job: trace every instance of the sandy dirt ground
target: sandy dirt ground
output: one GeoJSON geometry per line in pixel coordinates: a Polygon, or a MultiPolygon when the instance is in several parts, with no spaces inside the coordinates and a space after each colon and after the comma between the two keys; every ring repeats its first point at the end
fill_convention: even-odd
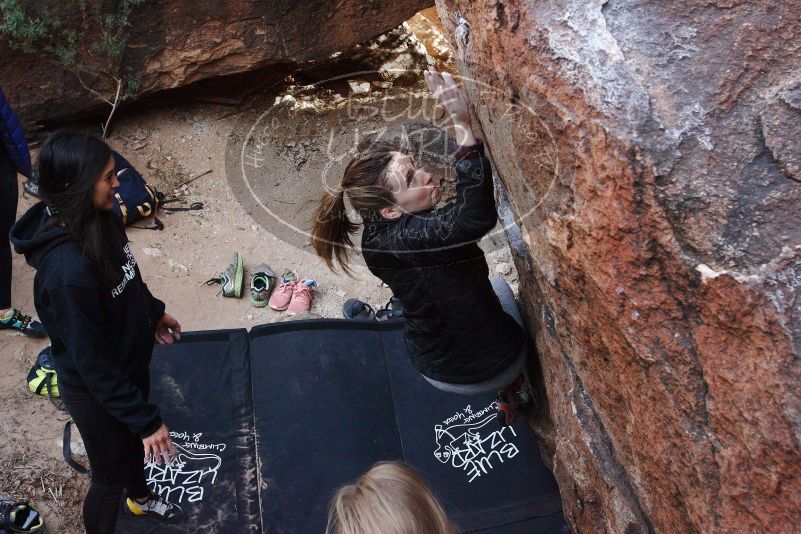
{"type": "MultiPolygon", "coordinates": [[[[352,129],[365,124],[359,117],[342,119],[349,102],[374,103],[391,97],[398,101],[409,97],[415,108],[427,99],[423,82],[406,80],[403,85],[372,83],[369,93],[356,93],[364,88],[339,82],[298,92],[297,84],[287,83],[256,98],[245,112],[221,98],[215,105],[207,98],[136,110],[119,117],[109,141],[157,188],[169,194],[176,185],[203,174],[178,191],[182,198],[205,204],[202,211],[163,214],[164,232],[130,228],[127,235],[148,287],[180,322],[185,331],[251,327],[255,325],[288,319],[285,313],[251,307],[246,298],[234,299],[217,296],[218,286],[203,286],[204,281],[219,274],[235,250],[243,254],[248,285],[248,269],[265,262],[278,274],[288,268],[319,283],[309,317],[341,318],[342,303],[350,297],[362,298],[377,309],[389,300],[391,292],[363,266],[356,264],[353,278],[328,270],[312,252],[301,231],[286,241],[286,228],[258,211],[242,194],[242,180],[231,177],[235,164],[231,155],[248,142],[249,130],[267,113],[274,113],[276,98],[283,102],[279,132],[249,141],[262,147],[265,162],[249,177],[260,198],[272,198],[281,218],[300,228],[312,215],[306,200],[318,198],[325,181],[338,179],[345,162],[332,162],[324,146],[327,137],[333,140],[339,155],[345,154],[352,129]],[[334,178],[319,179],[323,168],[334,178]]],[[[55,409],[46,399],[33,396],[26,389],[25,376],[47,340],[31,340],[19,334],[3,331],[0,338],[0,496],[30,499],[44,513],[51,532],[80,532],[80,505],[89,480],[71,471],[61,459],[61,434],[68,415],[55,409]]],[[[13,259],[13,306],[34,314],[32,289],[35,272],[16,254],[13,259]]],[[[483,242],[491,273],[504,275],[516,291],[516,275],[502,237],[499,233],[483,242]]],[[[449,59],[437,30],[419,16],[410,23],[439,64],[449,59]]],[[[23,195],[21,178],[18,217],[37,201],[23,195]]],[[[403,115],[391,122],[404,122],[403,115]]],[[[423,14],[435,18],[435,11],[423,14]]]]}

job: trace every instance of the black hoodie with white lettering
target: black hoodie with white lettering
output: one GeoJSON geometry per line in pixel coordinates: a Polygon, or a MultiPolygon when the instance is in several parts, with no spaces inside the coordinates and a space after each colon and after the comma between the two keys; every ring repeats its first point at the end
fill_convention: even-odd
{"type": "Polygon", "coordinates": [[[128,426],[131,431],[143,438],[155,432],[162,424],[158,407],[148,401],[149,385],[149,366],[153,349],[155,328],[165,309],[164,303],[153,297],[142,278],[128,243],[113,255],[119,258],[120,280],[112,287],[108,287],[77,241],[66,228],[55,226],[37,233],[48,217],[44,204],[40,202],[29,209],[12,228],[10,236],[15,249],[36,271],[34,283],[34,301],[37,312],[51,341],[59,385],[67,394],[71,391],[87,391],[113,416],[128,426]]]}

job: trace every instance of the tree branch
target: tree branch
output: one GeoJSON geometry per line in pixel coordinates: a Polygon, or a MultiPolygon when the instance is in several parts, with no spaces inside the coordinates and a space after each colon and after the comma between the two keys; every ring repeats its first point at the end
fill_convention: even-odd
{"type": "Polygon", "coordinates": [[[115,78],[117,85],[116,93],[112,108],[103,127],[102,132],[102,136],[105,141],[107,130],[116,110],[119,103],[123,83],[121,78],[115,78]]]}

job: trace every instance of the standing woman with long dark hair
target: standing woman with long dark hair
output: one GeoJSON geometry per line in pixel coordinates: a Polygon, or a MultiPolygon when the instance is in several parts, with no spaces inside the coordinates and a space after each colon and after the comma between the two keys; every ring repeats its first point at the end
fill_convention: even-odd
{"type": "Polygon", "coordinates": [[[149,402],[149,365],[155,340],[166,345],[180,338],[180,324],[166,312],[164,303],[153,297],[142,279],[121,222],[111,210],[117,182],[111,149],[101,140],[86,134],[57,132],[43,143],[38,160],[40,191],[43,200],[29,209],[14,226],[10,235],[15,248],[37,272],[34,283],[34,304],[50,339],[62,398],[84,441],[91,468],[91,485],[84,502],[83,515],[87,534],[106,534],[114,532],[122,491],[127,492],[126,509],[133,514],[173,521],[181,519],[181,509],[151,492],[146,483],[143,461],[170,462],[174,451],[167,427],[162,423],[158,407],[149,402]]]}

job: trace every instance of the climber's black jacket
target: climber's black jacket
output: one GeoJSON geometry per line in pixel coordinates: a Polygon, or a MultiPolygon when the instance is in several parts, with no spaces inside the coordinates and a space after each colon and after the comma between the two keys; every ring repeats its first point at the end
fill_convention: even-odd
{"type": "Polygon", "coordinates": [[[477,241],[494,227],[497,219],[490,164],[483,153],[483,146],[479,144],[471,147],[461,147],[455,155],[457,179],[456,201],[441,208],[405,215],[389,221],[375,212],[366,214],[362,239],[363,256],[370,271],[386,283],[403,304],[405,317],[405,343],[414,365],[423,374],[438,381],[457,384],[477,383],[492,378],[513,363],[524,345],[524,334],[513,318],[504,312],[488,278],[488,265],[477,241]]]}

